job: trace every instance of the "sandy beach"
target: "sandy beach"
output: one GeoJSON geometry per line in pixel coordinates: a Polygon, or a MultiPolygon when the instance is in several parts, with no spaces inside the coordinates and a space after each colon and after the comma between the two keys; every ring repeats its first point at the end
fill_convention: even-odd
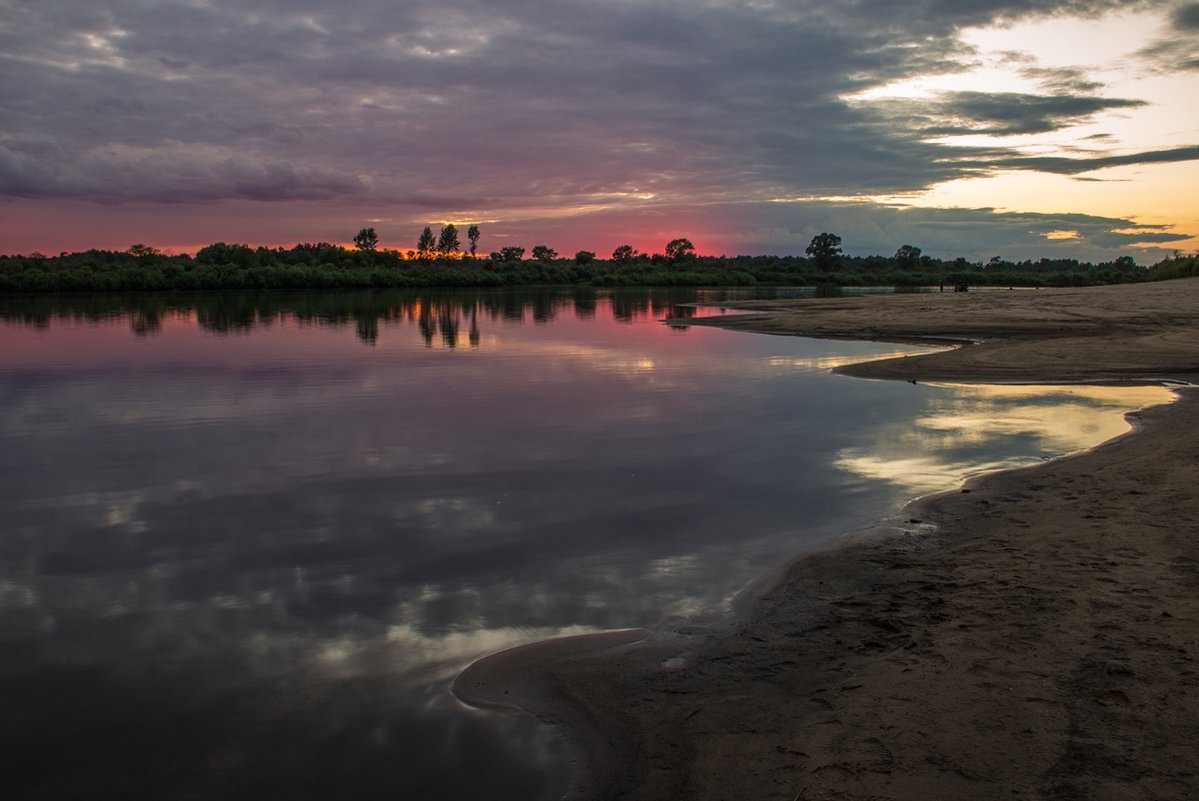
{"type": "MultiPolygon", "coordinates": [[[[737,618],[720,630],[663,634],[632,631],[524,646],[480,660],[459,676],[455,691],[471,704],[517,707],[564,727],[577,755],[571,797],[591,799],[857,799],[1189,799],[1199,795],[1199,392],[1183,387],[1177,402],[1130,414],[1135,430],[1085,453],[1038,466],[989,475],[898,510],[892,527],[797,559],[744,593],[737,618]]],[[[958,349],[838,368],[853,376],[917,381],[1036,382],[1192,381],[1199,375],[1199,279],[1152,284],[1079,289],[903,295],[754,303],[752,314],[686,321],[760,333],[898,341],[965,341],[958,349]]]]}

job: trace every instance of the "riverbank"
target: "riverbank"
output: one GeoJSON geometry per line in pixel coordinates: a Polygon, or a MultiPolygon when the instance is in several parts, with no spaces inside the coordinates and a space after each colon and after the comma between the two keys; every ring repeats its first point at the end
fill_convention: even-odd
{"type": "MultiPolygon", "coordinates": [[[[1072,458],[986,477],[905,508],[891,534],[798,559],[744,604],[745,616],[726,631],[705,634],[531,646],[482,660],[458,678],[458,691],[475,702],[515,705],[568,727],[583,761],[572,793],[587,798],[673,799],[1190,798],[1199,790],[1199,644],[1199,395],[1182,389],[1180,402],[1131,414],[1139,430],[1072,458]]],[[[840,368],[859,377],[930,381],[1055,381],[1193,379],[1199,371],[1199,280],[1160,284],[1012,293],[955,293],[761,303],[752,315],[687,321],[767,333],[900,340],[934,337],[982,341],[956,350],[840,368]]]]}
{"type": "Polygon", "coordinates": [[[513,247],[477,257],[390,250],[348,249],[327,243],[298,244],[289,249],[215,243],[189,254],[168,255],[140,245],[123,252],[94,250],[50,256],[39,254],[0,256],[0,295],[38,293],[253,290],[533,287],[742,287],[853,286],[924,287],[968,282],[972,285],[1003,286],[1086,286],[1158,280],[1196,273],[1196,258],[1166,260],[1146,269],[1125,258],[1097,264],[1069,260],[1010,262],[988,265],[924,258],[914,262],[882,257],[842,257],[836,265],[820,265],[808,258],[788,256],[688,256],[673,259],[646,253],[614,253],[610,260],[582,250],[572,258],[561,258],[549,249],[538,258],[524,259],[525,248],[513,247]]]}

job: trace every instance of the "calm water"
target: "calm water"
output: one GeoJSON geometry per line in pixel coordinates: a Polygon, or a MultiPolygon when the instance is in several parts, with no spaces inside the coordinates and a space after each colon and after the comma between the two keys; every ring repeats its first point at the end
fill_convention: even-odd
{"type": "Polygon", "coordinates": [[[1126,429],[1118,410],[1166,399],[1165,391],[936,387],[851,380],[826,372],[842,361],[896,351],[893,346],[762,336],[660,323],[678,304],[723,300],[726,294],[687,292],[387,293],[0,302],[0,693],[0,793],[6,798],[239,799],[552,798],[562,750],[551,733],[529,721],[465,709],[446,690],[457,670],[482,653],[543,636],[629,626],[658,626],[723,607],[746,582],[820,538],[869,525],[915,494],[951,487],[967,473],[1083,448],[1126,429]]]}

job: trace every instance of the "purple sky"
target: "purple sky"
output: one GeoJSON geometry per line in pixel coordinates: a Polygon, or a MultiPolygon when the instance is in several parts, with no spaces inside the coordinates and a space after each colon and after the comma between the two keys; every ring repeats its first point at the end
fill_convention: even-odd
{"type": "Polygon", "coordinates": [[[658,251],[669,238],[686,235],[705,253],[798,253],[822,229],[838,232],[850,253],[889,253],[907,242],[941,257],[1072,255],[1088,259],[1135,253],[1142,262],[1199,243],[1194,205],[1172,218],[1133,202],[1089,208],[1085,201],[1010,194],[992,203],[920,200],[928,190],[1002,176],[1036,176],[1060,185],[1140,181],[1199,163],[1199,132],[1187,116],[1162,140],[1122,138],[1104,128],[1163,104],[1132,79],[1143,74],[1185,81],[1199,77],[1199,3],[1095,0],[856,0],[852,2],[532,0],[414,2],[279,0],[0,0],[0,253],[127,247],[135,241],[188,252],[216,240],[278,245],[323,240],[346,243],[361,226],[375,226],[385,247],[411,248],[424,224],[480,224],[483,249],[546,243],[567,254],[583,248],[606,254],[623,242],[658,251]],[[1138,39],[1119,86],[1097,67],[1048,64],[1024,54],[1021,89],[986,78],[919,98],[886,93],[905,81],[971,74],[988,55],[965,34],[1001,23],[1103,19],[1114,10],[1154,23],[1128,31],[1138,39]],[[1064,143],[1063,134],[1087,128],[1085,147],[1064,143]]]}

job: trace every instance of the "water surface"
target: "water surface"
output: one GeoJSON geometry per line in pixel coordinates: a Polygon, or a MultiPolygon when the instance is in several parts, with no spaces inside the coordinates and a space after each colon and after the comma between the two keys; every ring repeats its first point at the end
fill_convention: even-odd
{"type": "Polygon", "coordinates": [[[446,690],[457,670],[482,653],[543,636],[631,626],[656,627],[723,608],[744,584],[821,538],[867,526],[915,495],[952,486],[968,473],[1067,453],[1126,430],[1118,411],[1166,398],[1163,389],[1116,390],[935,387],[855,380],[828,374],[829,366],[900,350],[885,344],[819,341],[662,325],[666,315],[706,313],[677,305],[736,297],[704,291],[372,293],[5,300],[0,306],[0,627],[0,744],[7,756],[0,789],[8,798],[549,798],[562,751],[551,733],[527,720],[466,710],[446,690]]]}

